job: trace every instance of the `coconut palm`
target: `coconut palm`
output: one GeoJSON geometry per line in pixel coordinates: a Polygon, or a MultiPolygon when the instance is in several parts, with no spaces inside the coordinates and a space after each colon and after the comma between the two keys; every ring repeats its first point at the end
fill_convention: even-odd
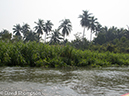
{"type": "Polygon", "coordinates": [[[15,26],[14,24],[13,33],[15,33],[15,34],[18,38],[20,40],[22,38],[21,33],[22,28],[21,28],[20,24],[16,24],[15,26]]]}
{"type": "Polygon", "coordinates": [[[102,26],[98,21],[95,29],[95,36],[96,34],[96,37],[101,30],[102,26]]]}
{"type": "Polygon", "coordinates": [[[36,33],[35,33],[31,30],[30,30],[27,35],[26,39],[24,40],[25,42],[32,41],[39,41],[40,39],[41,38],[37,36],[36,33]]]}
{"type": "Polygon", "coordinates": [[[87,11],[83,10],[83,14],[78,16],[80,17],[78,18],[81,18],[80,23],[82,27],[84,27],[83,33],[83,37],[84,39],[85,32],[85,28],[89,29],[90,17],[91,13],[88,12],[90,11],[85,10],[87,11]]]}
{"type": "Polygon", "coordinates": [[[92,40],[92,32],[96,30],[96,27],[98,23],[96,20],[98,19],[94,17],[94,16],[92,17],[91,18],[91,19],[89,23],[89,27],[91,30],[90,41],[92,40]]]}
{"type": "Polygon", "coordinates": [[[51,44],[59,43],[61,39],[63,39],[62,35],[59,33],[59,29],[55,29],[53,32],[51,37],[47,37],[50,38],[51,38],[50,43],[51,44]]]}
{"type": "Polygon", "coordinates": [[[24,40],[26,38],[29,33],[30,27],[26,22],[25,24],[23,24],[22,28],[22,32],[24,36],[24,40]]]}
{"type": "Polygon", "coordinates": [[[52,29],[53,24],[51,24],[53,23],[49,20],[48,19],[44,26],[45,38],[45,43],[46,41],[46,35],[48,35],[48,31],[49,33],[52,29]]]}
{"type": "Polygon", "coordinates": [[[64,19],[66,20],[61,20],[62,23],[61,24],[59,27],[59,30],[62,29],[62,34],[65,39],[65,35],[67,35],[68,36],[72,29],[71,21],[68,19],[64,19]]]}
{"type": "Polygon", "coordinates": [[[44,20],[38,19],[38,22],[33,22],[37,24],[38,25],[34,27],[36,32],[37,32],[39,38],[41,34],[42,35],[43,34],[44,26],[44,20]]]}

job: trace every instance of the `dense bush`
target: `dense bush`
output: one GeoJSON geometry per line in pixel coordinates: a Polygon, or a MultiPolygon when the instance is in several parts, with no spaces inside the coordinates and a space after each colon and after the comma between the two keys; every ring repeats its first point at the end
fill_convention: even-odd
{"type": "MultiPolygon", "coordinates": [[[[67,67],[72,66],[85,67],[89,66],[94,67],[99,67],[104,66],[102,67],[109,66],[128,66],[129,64],[129,59],[128,61],[129,55],[129,54],[121,53],[116,53],[110,52],[110,49],[112,47],[108,48],[109,51],[105,52],[93,51],[89,50],[85,50],[83,51],[72,47],[68,45],[65,46],[61,45],[49,45],[41,43],[33,42],[24,43],[22,42],[12,43],[10,42],[6,43],[2,41],[0,41],[0,66],[20,66],[24,67],[28,66],[33,67],[54,67],[52,68],[59,67],[67,67]]],[[[93,46],[94,48],[96,47],[94,46],[93,46]]],[[[106,50],[105,48],[104,50],[106,50]]],[[[112,52],[112,49],[111,50],[112,52]]]]}

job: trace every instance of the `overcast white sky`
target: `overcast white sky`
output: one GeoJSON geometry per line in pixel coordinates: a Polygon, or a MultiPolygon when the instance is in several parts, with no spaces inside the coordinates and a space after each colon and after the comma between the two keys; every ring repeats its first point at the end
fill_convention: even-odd
{"type": "MultiPolygon", "coordinates": [[[[82,15],[82,10],[89,10],[90,13],[93,13],[93,17],[94,16],[99,19],[98,20],[102,26],[109,26],[107,27],[115,26],[119,28],[127,28],[126,25],[129,25],[129,0],[0,0],[0,31],[4,30],[2,29],[8,29],[11,33],[12,31],[13,25],[18,24],[28,23],[30,25],[31,29],[35,26],[34,22],[39,20],[37,19],[50,20],[51,20],[54,25],[53,29],[57,29],[60,24],[59,21],[66,18],[66,19],[70,19],[72,23],[73,29],[70,36],[67,38],[73,39],[74,36],[72,35],[78,32],[82,32],[84,30],[83,29],[80,25],[80,20],[78,17],[81,13],[82,15]]],[[[86,36],[88,40],[90,37],[90,32],[86,32],[86,36]]]]}

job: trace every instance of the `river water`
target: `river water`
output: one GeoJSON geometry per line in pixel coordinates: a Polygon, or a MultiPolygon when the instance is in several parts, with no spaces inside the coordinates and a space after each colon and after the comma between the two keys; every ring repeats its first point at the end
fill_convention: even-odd
{"type": "Polygon", "coordinates": [[[126,93],[129,93],[129,67],[112,67],[99,69],[95,69],[81,68],[73,70],[59,69],[49,69],[39,68],[19,67],[1,67],[0,70],[0,96],[119,96],[126,93]]]}

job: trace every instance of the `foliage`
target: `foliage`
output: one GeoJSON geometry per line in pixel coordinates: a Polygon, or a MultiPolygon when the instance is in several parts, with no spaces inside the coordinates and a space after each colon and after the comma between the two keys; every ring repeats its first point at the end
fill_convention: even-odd
{"type": "Polygon", "coordinates": [[[78,18],[81,18],[80,23],[81,26],[84,27],[83,36],[84,39],[85,32],[85,28],[89,29],[90,20],[91,16],[90,15],[92,14],[88,12],[90,11],[84,10],[83,9],[83,14],[78,16],[80,17],[78,18]]]}
{"type": "Polygon", "coordinates": [[[6,41],[10,41],[12,36],[11,32],[10,34],[8,30],[4,29],[4,30],[0,32],[0,40],[6,41]]]}
{"type": "Polygon", "coordinates": [[[63,38],[61,34],[59,33],[59,29],[55,29],[52,34],[53,35],[47,38],[51,38],[49,43],[52,44],[59,44],[61,42],[59,41],[63,39],[63,38]]]}
{"type": "MultiPolygon", "coordinates": [[[[128,61],[129,55],[129,54],[118,53],[108,52],[110,51],[104,52],[95,51],[85,50],[84,51],[71,47],[73,46],[67,45],[66,46],[60,45],[50,45],[41,43],[33,42],[29,42],[25,43],[21,42],[14,43],[8,42],[8,43],[1,41],[0,42],[0,62],[0,66],[20,66],[25,67],[23,66],[38,67],[60,67],[66,67],[70,66],[85,67],[89,66],[94,67],[99,67],[104,66],[102,67],[109,66],[128,66],[129,64],[129,59],[128,61]]],[[[110,46],[112,46],[111,44],[110,46]]]]}
{"type": "MultiPolygon", "coordinates": [[[[126,37],[125,38],[129,39],[128,36],[127,32],[128,34],[128,30],[124,29],[123,28],[119,29],[118,28],[113,26],[114,27],[108,28],[105,26],[106,27],[102,27],[98,33],[99,34],[96,34],[97,37],[92,41],[96,44],[102,44],[110,42],[113,42],[113,40],[118,39],[119,41],[122,37],[126,37]]],[[[125,40],[124,38],[122,39],[125,40]]]]}
{"type": "Polygon", "coordinates": [[[40,19],[38,19],[38,22],[34,22],[37,26],[34,27],[37,34],[40,39],[40,35],[42,35],[44,30],[44,20],[40,19]]]}
{"type": "Polygon", "coordinates": [[[65,38],[65,35],[69,35],[70,31],[71,33],[72,28],[71,21],[69,19],[66,19],[61,21],[62,22],[60,26],[59,25],[59,30],[62,29],[62,34],[65,38]]]}
{"type": "Polygon", "coordinates": [[[18,40],[21,40],[22,38],[21,33],[22,29],[20,25],[21,24],[16,24],[15,26],[14,24],[13,33],[15,33],[16,37],[17,35],[18,40]]]}
{"type": "Polygon", "coordinates": [[[45,38],[45,43],[46,41],[46,33],[48,36],[48,31],[50,33],[52,31],[52,27],[53,25],[51,21],[49,20],[48,19],[44,26],[45,38]]]}
{"type": "Polygon", "coordinates": [[[98,19],[94,17],[94,16],[92,17],[91,18],[89,23],[89,27],[91,30],[90,42],[92,39],[92,33],[93,35],[92,30],[94,32],[95,31],[98,24],[99,24],[96,20],[98,19]]]}
{"type": "Polygon", "coordinates": [[[24,37],[23,38],[23,39],[27,38],[28,35],[30,31],[30,27],[29,24],[25,23],[22,27],[21,29],[24,37]]]}
{"type": "Polygon", "coordinates": [[[17,24],[13,26],[13,38],[12,35],[9,31],[4,29],[4,30],[0,32],[0,66],[21,66],[42,67],[71,67],[76,66],[80,67],[87,66],[95,67],[108,66],[121,66],[125,65],[128,66],[129,62],[128,57],[129,59],[129,30],[122,28],[118,29],[118,28],[113,26],[109,28],[105,26],[106,27],[104,27],[98,23],[97,18],[96,18],[90,14],[88,10],[84,11],[83,9],[83,14],[79,15],[80,21],[81,26],[84,27],[83,36],[82,38],[79,33],[75,34],[75,39],[70,42],[69,43],[68,39],[64,39],[66,35],[69,35],[72,29],[72,25],[70,20],[68,19],[63,19],[58,29],[52,30],[53,25],[50,20],[44,23],[44,20],[40,19],[36,23],[35,21],[36,25],[34,28],[36,30],[31,30],[29,25],[26,23],[21,26],[20,24],[17,24]],[[88,41],[85,37],[84,39],[85,29],[86,28],[91,30],[91,38],[92,40],[92,35],[94,32],[96,36],[93,41],[88,41]],[[45,43],[41,43],[42,35],[44,31],[45,33],[45,43]],[[49,35],[50,41],[46,42],[46,35],[49,35]]]}

